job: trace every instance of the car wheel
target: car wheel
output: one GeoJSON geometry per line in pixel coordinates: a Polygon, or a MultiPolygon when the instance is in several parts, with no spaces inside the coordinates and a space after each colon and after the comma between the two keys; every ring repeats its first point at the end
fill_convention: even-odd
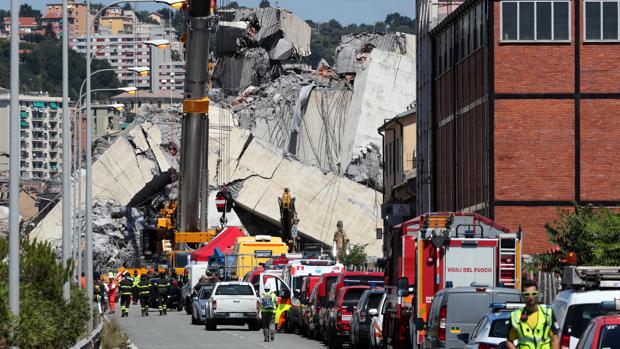
{"type": "Polygon", "coordinates": [[[257,331],[261,329],[261,323],[257,320],[256,320],[249,322],[248,325],[250,331],[257,331]]]}

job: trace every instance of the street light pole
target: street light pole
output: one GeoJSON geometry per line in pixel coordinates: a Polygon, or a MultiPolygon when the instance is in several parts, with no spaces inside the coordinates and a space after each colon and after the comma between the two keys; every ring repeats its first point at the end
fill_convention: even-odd
{"type": "MultiPolygon", "coordinates": [[[[93,279],[94,274],[93,265],[93,249],[92,226],[92,156],[91,103],[91,63],[92,59],[91,52],[91,39],[93,27],[93,23],[91,23],[90,0],[86,0],[87,13],[86,24],[86,124],[85,149],[86,153],[85,206],[85,239],[86,247],[85,251],[86,255],[85,269],[86,277],[86,286],[89,305],[92,305],[93,295],[93,279]]],[[[92,18],[93,22],[108,8],[114,5],[124,2],[152,2],[165,3],[174,6],[178,4],[183,4],[183,0],[121,0],[110,3],[99,10],[92,18]]],[[[93,321],[89,321],[89,330],[92,330],[93,321]]],[[[11,16],[16,16],[13,12],[11,16]]],[[[89,312],[92,317],[92,311],[89,312]]]]}
{"type": "MultiPolygon", "coordinates": [[[[71,178],[70,153],[71,145],[69,136],[70,130],[69,100],[68,91],[68,18],[67,13],[68,11],[67,0],[63,0],[63,15],[62,60],[62,107],[63,111],[62,120],[62,149],[63,153],[62,176],[62,253],[63,268],[67,268],[69,259],[71,255],[71,244],[70,240],[71,226],[71,199],[70,194],[71,178]]],[[[70,297],[70,280],[66,280],[63,285],[63,297],[65,301],[69,301],[70,297]]]]}
{"type": "MultiPolygon", "coordinates": [[[[92,222],[92,151],[91,144],[92,140],[91,123],[91,67],[90,63],[91,53],[91,35],[92,28],[90,8],[90,0],[86,0],[87,12],[86,25],[87,29],[86,36],[86,76],[87,80],[86,87],[86,132],[85,139],[86,143],[85,148],[86,155],[85,206],[85,240],[86,246],[85,250],[86,256],[85,267],[87,296],[89,303],[89,319],[91,318],[92,314],[93,288],[94,273],[93,266],[93,255],[92,222]]],[[[89,321],[89,330],[93,329],[93,322],[89,321]]],[[[93,16],[92,21],[96,20],[93,16]]]]}
{"type": "Polygon", "coordinates": [[[19,318],[19,303],[20,299],[19,280],[20,261],[19,253],[20,237],[19,214],[19,180],[20,176],[19,167],[20,152],[19,133],[19,51],[19,4],[18,0],[11,0],[10,58],[11,56],[10,72],[10,157],[9,161],[10,165],[10,178],[9,193],[10,197],[9,226],[9,277],[8,284],[9,288],[8,293],[10,312],[17,318],[19,318]]]}

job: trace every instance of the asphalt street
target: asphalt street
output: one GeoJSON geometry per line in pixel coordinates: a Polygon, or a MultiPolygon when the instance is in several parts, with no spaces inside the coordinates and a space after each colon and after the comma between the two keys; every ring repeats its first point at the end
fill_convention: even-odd
{"type": "Polygon", "coordinates": [[[120,318],[120,307],[117,308],[117,313],[111,317],[116,318],[118,322],[123,328],[136,348],[140,349],[161,348],[212,348],[225,349],[229,348],[240,349],[254,349],[258,348],[273,349],[308,349],[327,348],[321,343],[296,334],[277,333],[274,342],[265,343],[263,340],[262,331],[249,331],[246,326],[218,326],[218,331],[206,331],[204,325],[191,325],[191,316],[184,312],[171,311],[165,316],[160,316],[157,310],[151,309],[148,317],[141,317],[139,305],[131,305],[130,310],[130,317],[120,318]]]}

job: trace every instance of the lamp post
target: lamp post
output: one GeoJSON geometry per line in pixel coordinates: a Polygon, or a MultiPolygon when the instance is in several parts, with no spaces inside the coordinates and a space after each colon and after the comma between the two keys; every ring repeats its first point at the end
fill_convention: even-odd
{"type": "MultiPolygon", "coordinates": [[[[71,167],[69,162],[70,140],[69,136],[70,126],[68,84],[68,37],[69,33],[68,28],[68,7],[67,0],[63,0],[62,5],[63,10],[62,53],[62,108],[63,112],[62,119],[62,152],[63,150],[62,158],[63,162],[62,167],[62,257],[63,267],[66,268],[71,254],[71,244],[70,240],[71,224],[71,207],[70,192],[71,167]]],[[[63,298],[67,303],[70,298],[70,280],[66,280],[63,285],[63,298]]]]}
{"type": "Polygon", "coordinates": [[[8,298],[9,309],[15,318],[19,318],[19,303],[20,299],[19,280],[19,253],[20,237],[19,214],[19,180],[20,176],[19,169],[20,146],[19,139],[19,56],[18,50],[19,48],[19,0],[11,0],[11,19],[10,42],[10,55],[11,59],[10,70],[10,142],[9,150],[10,156],[9,162],[10,164],[10,176],[9,193],[10,197],[9,226],[8,238],[9,242],[9,259],[8,298]]]}
{"type": "MultiPolygon", "coordinates": [[[[86,257],[86,273],[87,295],[90,303],[92,306],[93,292],[93,271],[92,222],[92,154],[91,145],[92,141],[91,122],[91,44],[92,26],[90,12],[90,0],[86,0],[87,10],[88,10],[86,22],[87,31],[86,36],[86,55],[87,59],[86,70],[86,76],[87,80],[86,87],[86,143],[87,147],[86,158],[86,174],[85,223],[86,257]]],[[[110,3],[99,10],[92,18],[94,22],[107,8],[124,2],[153,2],[152,0],[121,0],[110,3]]],[[[186,0],[155,0],[154,2],[160,3],[164,3],[175,8],[181,8],[184,4],[186,0]]],[[[92,329],[92,322],[89,321],[89,329],[92,329]]],[[[17,23],[17,18],[15,18],[13,23],[17,23]]]]}

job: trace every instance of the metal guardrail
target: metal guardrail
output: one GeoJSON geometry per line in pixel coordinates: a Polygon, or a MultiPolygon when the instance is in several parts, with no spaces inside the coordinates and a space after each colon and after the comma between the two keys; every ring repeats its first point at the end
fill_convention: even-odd
{"type": "Polygon", "coordinates": [[[97,327],[92,331],[88,337],[83,339],[79,341],[72,347],[69,349],[91,349],[98,348],[100,343],[101,337],[102,332],[105,321],[101,321],[97,327]]]}

